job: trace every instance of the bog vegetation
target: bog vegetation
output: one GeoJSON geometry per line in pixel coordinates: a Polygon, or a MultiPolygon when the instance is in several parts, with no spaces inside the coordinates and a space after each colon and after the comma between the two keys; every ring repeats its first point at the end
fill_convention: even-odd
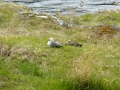
{"type": "MultiPolygon", "coordinates": [[[[21,10],[24,12],[32,12],[24,6],[16,5],[9,3],[4,3],[0,2],[0,89],[3,90],[119,90],[120,88],[119,81],[120,83],[120,35],[119,31],[120,23],[120,11],[116,10],[117,11],[104,11],[93,14],[86,14],[82,16],[76,16],[70,15],[71,16],[60,15],[58,12],[56,16],[65,21],[70,24],[70,19],[73,19],[76,25],[75,27],[63,27],[57,24],[57,22],[49,15],[47,19],[43,18],[35,17],[27,18],[20,15],[19,12],[21,10]],[[46,46],[47,42],[50,37],[52,37],[63,44],[63,48],[51,48],[46,46]],[[66,46],[64,45],[67,40],[71,40],[83,44],[83,47],[66,46]]],[[[44,14],[39,14],[42,15],[44,14]]]]}

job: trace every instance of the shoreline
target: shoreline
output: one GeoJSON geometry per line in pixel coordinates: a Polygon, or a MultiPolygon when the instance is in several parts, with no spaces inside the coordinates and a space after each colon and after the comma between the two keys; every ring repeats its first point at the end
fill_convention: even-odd
{"type": "MultiPolygon", "coordinates": [[[[41,12],[50,14],[48,15],[53,15],[57,12],[58,12],[64,15],[67,14],[73,14],[77,16],[78,16],[88,13],[92,13],[90,14],[105,10],[115,10],[120,9],[119,7],[120,3],[119,1],[112,2],[110,1],[104,2],[106,1],[91,2],[90,2],[86,0],[87,1],[82,2],[78,1],[73,2],[71,1],[48,1],[50,2],[46,1],[37,2],[31,3],[25,3],[15,2],[18,4],[22,4],[33,10],[35,12],[39,13],[41,12]]],[[[31,1],[33,2],[33,0],[31,1]]],[[[27,0],[26,2],[28,2],[27,0]]]]}

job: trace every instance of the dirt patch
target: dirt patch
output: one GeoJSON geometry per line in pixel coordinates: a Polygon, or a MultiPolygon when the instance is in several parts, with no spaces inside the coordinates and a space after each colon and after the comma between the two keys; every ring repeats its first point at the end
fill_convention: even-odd
{"type": "Polygon", "coordinates": [[[107,39],[111,39],[112,38],[116,35],[117,35],[118,32],[120,32],[120,28],[116,26],[108,25],[97,25],[99,26],[95,26],[92,28],[94,32],[94,35],[97,39],[97,37],[100,38],[106,37],[107,39]]]}
{"type": "Polygon", "coordinates": [[[27,48],[22,48],[15,46],[10,46],[6,45],[2,44],[4,45],[0,44],[0,56],[2,56],[7,58],[8,57],[12,57],[10,58],[15,57],[16,57],[16,56],[23,59],[28,58],[30,59],[31,57],[31,59],[36,56],[37,56],[37,54],[30,50],[25,49],[27,48]],[[33,57],[32,58],[32,56],[33,56],[33,57]]]}

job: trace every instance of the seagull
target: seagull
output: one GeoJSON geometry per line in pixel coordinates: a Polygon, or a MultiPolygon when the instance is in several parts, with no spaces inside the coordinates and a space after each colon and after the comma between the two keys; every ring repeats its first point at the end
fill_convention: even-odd
{"type": "Polygon", "coordinates": [[[65,44],[65,45],[69,45],[73,46],[80,47],[83,45],[75,42],[70,41],[72,40],[68,40],[65,44]]]}
{"type": "Polygon", "coordinates": [[[48,42],[47,43],[48,46],[51,47],[55,47],[59,48],[63,46],[58,42],[55,42],[53,38],[50,38],[48,42]]]}

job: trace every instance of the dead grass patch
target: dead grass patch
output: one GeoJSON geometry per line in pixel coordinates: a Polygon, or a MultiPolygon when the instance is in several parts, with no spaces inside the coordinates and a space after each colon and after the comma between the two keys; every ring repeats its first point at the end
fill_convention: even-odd
{"type": "Polygon", "coordinates": [[[97,25],[99,26],[94,26],[92,29],[94,30],[94,34],[96,38],[101,38],[106,37],[104,38],[110,39],[114,37],[116,34],[117,36],[117,34],[120,30],[120,28],[116,26],[108,25],[97,25]]]}

